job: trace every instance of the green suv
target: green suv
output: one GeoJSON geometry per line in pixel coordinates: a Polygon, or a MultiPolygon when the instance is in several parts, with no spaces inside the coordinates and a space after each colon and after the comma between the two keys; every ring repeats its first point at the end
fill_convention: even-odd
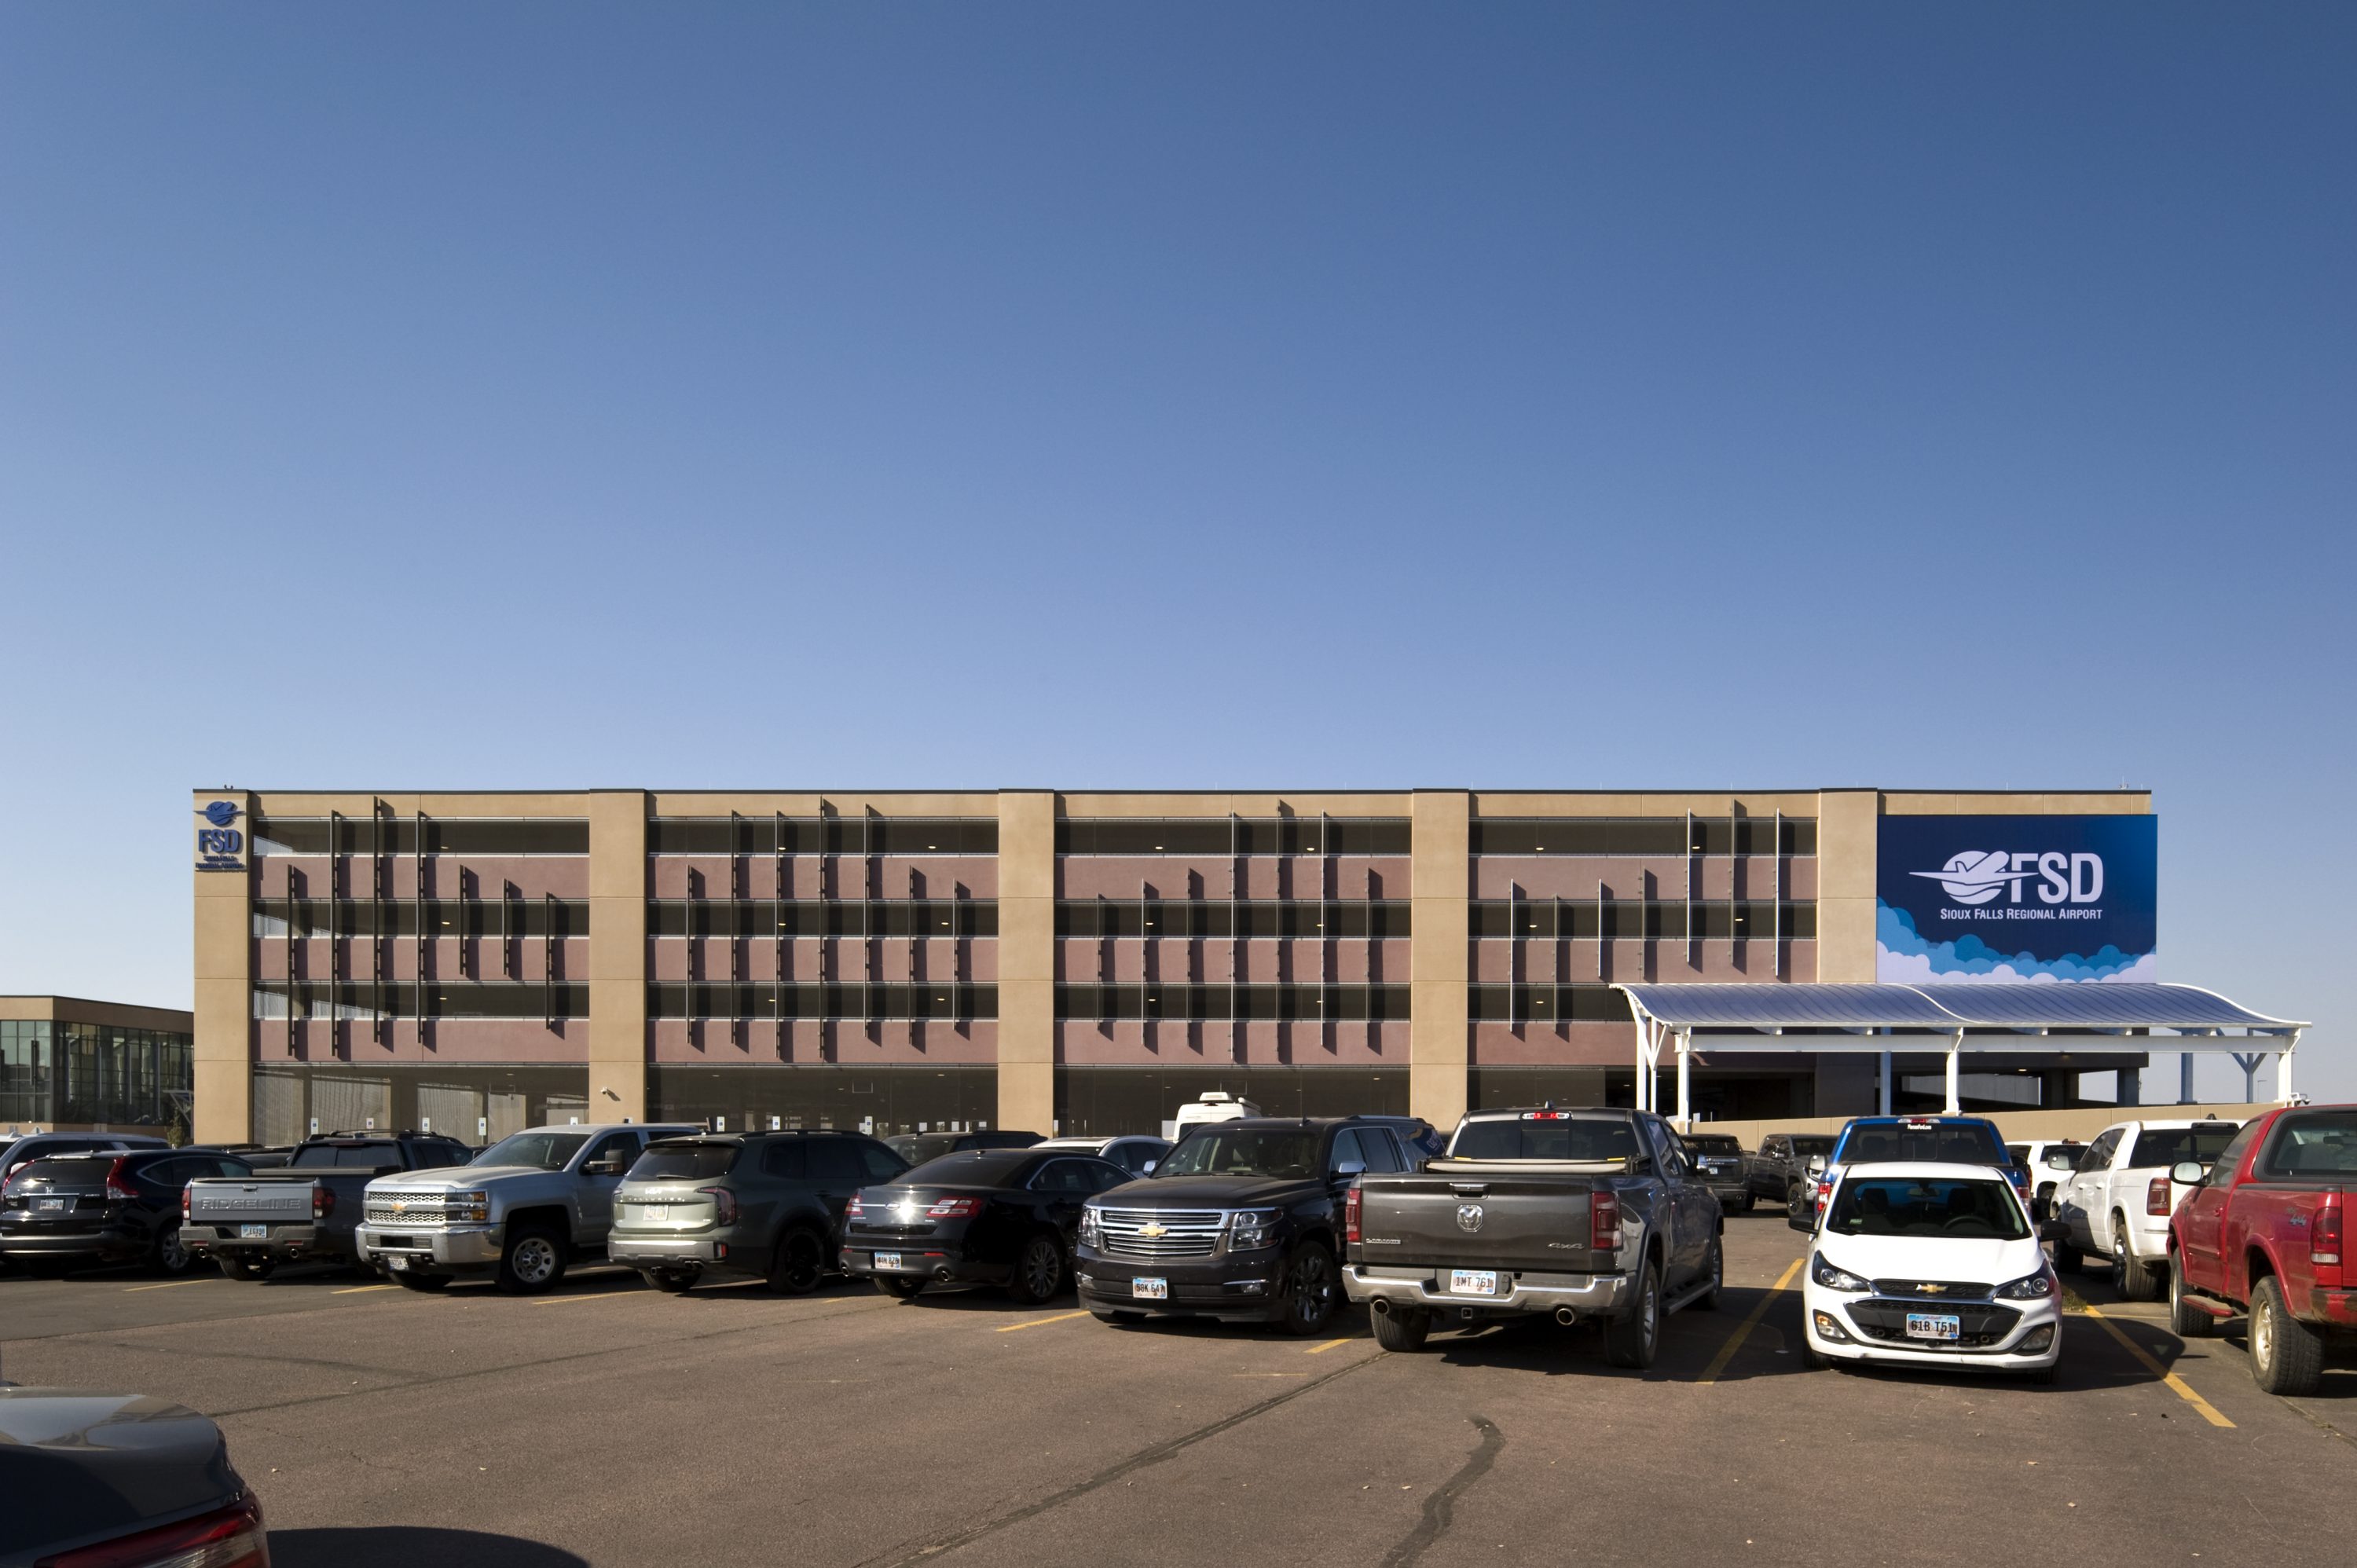
{"type": "Polygon", "coordinates": [[[877,1139],[849,1132],[797,1131],[676,1137],[651,1142],[618,1188],[607,1253],[611,1262],[638,1270],[649,1283],[666,1292],[683,1293],[707,1276],[760,1277],[778,1294],[796,1295],[813,1292],[835,1267],[845,1206],[863,1185],[889,1182],[909,1167],[903,1159],[877,1139]]]}

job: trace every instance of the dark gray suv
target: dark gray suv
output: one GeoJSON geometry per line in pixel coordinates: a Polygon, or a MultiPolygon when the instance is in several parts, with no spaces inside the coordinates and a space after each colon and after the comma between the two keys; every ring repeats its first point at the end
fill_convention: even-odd
{"type": "Polygon", "coordinates": [[[760,1276],[780,1294],[802,1294],[815,1289],[836,1265],[845,1207],[862,1186],[891,1181],[909,1167],[903,1159],[877,1139],[848,1132],[809,1131],[702,1135],[659,1140],[650,1144],[618,1187],[607,1253],[611,1262],[633,1268],[658,1289],[682,1294],[707,1276],[760,1276]]]}

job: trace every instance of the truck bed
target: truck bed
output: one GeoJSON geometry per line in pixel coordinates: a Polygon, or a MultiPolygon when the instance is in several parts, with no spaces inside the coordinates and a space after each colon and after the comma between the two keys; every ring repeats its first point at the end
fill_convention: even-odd
{"type": "Polygon", "coordinates": [[[1582,1274],[1617,1267],[1617,1257],[1601,1257],[1591,1248],[1591,1204],[1598,1183],[1622,1174],[1621,1162],[1496,1162],[1435,1160],[1417,1175],[1368,1175],[1360,1183],[1361,1255],[1369,1265],[1458,1267],[1582,1274]]]}

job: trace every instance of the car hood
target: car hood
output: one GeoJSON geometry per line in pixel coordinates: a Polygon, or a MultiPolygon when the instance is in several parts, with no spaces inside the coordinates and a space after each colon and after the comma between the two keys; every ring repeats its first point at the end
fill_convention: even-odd
{"type": "Polygon", "coordinates": [[[1146,1178],[1109,1188],[1095,1200],[1107,1207],[1146,1208],[1232,1208],[1282,1205],[1323,1193],[1322,1183],[1293,1177],[1257,1177],[1232,1176],[1181,1176],[1146,1178]]]}
{"type": "Polygon", "coordinates": [[[2035,1273],[2042,1266],[2042,1255],[2035,1239],[2011,1240],[1930,1237],[1844,1237],[1825,1234],[1819,1239],[1819,1252],[1836,1267],[1866,1278],[1979,1283],[1996,1286],[2035,1273]]]}
{"type": "Polygon", "coordinates": [[[9,1506],[0,1511],[0,1558],[102,1534],[130,1530],[149,1520],[162,1521],[227,1503],[242,1490],[217,1426],[205,1416],[165,1400],[112,1392],[33,1388],[0,1388],[0,1468],[11,1477],[9,1506]]]}
{"type": "Polygon", "coordinates": [[[545,1171],[534,1166],[480,1166],[470,1165],[393,1174],[378,1177],[370,1183],[371,1188],[397,1188],[414,1191],[470,1190],[487,1182],[531,1176],[550,1176],[563,1174],[545,1171]]]}

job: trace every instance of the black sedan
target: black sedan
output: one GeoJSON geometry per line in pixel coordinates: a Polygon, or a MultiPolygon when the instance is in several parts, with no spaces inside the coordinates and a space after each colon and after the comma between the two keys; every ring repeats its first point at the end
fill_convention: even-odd
{"type": "Polygon", "coordinates": [[[32,1272],[59,1272],[79,1264],[144,1262],[159,1273],[177,1275],[188,1271],[193,1260],[181,1240],[182,1194],[189,1180],[202,1176],[243,1176],[252,1169],[242,1159],[213,1150],[154,1147],[67,1154],[37,1159],[18,1168],[0,1189],[0,1256],[32,1272]]]}
{"type": "Polygon", "coordinates": [[[848,1273],[873,1278],[881,1291],[905,1300],[931,1285],[1004,1285],[1017,1301],[1034,1305],[1050,1299],[1069,1283],[1073,1239],[1085,1199],[1132,1179],[1128,1172],[1102,1158],[1062,1150],[984,1149],[950,1154],[910,1169],[890,1185],[866,1187],[854,1197],[845,1213],[841,1266],[848,1273]]]}

